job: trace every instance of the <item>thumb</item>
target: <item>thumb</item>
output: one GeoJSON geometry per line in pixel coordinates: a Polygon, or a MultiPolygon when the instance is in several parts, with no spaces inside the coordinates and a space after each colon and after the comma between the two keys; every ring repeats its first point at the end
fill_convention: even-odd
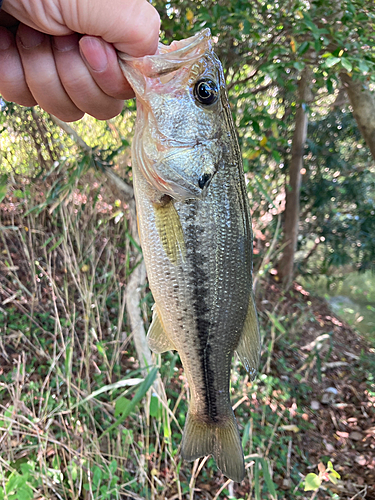
{"type": "Polygon", "coordinates": [[[160,18],[155,8],[146,0],[106,0],[106,3],[101,0],[64,0],[60,5],[62,16],[67,27],[79,33],[100,37],[106,41],[113,44],[116,49],[136,57],[152,54],[156,52],[159,38],[160,18]]]}

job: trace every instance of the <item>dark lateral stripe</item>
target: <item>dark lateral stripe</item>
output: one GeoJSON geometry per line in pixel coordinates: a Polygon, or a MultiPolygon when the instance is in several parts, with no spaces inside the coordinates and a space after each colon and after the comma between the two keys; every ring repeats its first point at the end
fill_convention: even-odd
{"type": "Polygon", "coordinates": [[[191,206],[191,222],[185,232],[185,237],[187,252],[187,258],[191,270],[189,274],[192,285],[192,299],[198,335],[198,341],[199,361],[203,375],[205,414],[212,423],[218,421],[218,410],[214,382],[215,374],[211,367],[210,356],[211,348],[208,343],[210,330],[211,326],[210,321],[210,310],[207,303],[209,294],[209,279],[204,267],[207,262],[207,258],[202,252],[198,252],[199,235],[204,231],[204,227],[198,225],[196,219],[198,201],[190,201],[191,206]]]}

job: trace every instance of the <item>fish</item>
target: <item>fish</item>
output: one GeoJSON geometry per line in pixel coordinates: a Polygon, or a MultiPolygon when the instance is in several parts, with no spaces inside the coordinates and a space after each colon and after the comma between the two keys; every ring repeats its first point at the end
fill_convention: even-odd
{"type": "Polygon", "coordinates": [[[244,459],[239,432],[230,399],[230,378],[232,358],[235,350],[251,378],[255,376],[259,364],[260,348],[259,326],[252,288],[252,225],[241,155],[227,94],[222,66],[213,50],[210,29],[205,29],[194,36],[165,45],[160,43],[157,54],[136,58],[120,53],[119,62],[125,76],[135,92],[137,104],[137,115],[132,148],[132,168],[139,234],[150,287],[155,301],[152,320],[147,337],[149,348],[157,354],[176,349],[180,357],[190,389],[190,401],[181,446],[181,457],[189,462],[211,454],[223,474],[234,481],[241,482],[245,475],[244,459]]]}

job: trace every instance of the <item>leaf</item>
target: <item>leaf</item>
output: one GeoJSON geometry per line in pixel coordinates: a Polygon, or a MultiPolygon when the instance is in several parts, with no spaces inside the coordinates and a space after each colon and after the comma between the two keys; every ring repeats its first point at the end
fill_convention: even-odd
{"type": "Polygon", "coordinates": [[[160,413],[159,405],[159,401],[157,397],[153,395],[151,398],[150,402],[150,406],[149,411],[150,411],[150,415],[155,418],[158,418],[160,413]]]}
{"type": "MultiPolygon", "coordinates": [[[[338,480],[334,473],[329,473],[328,475],[329,479],[333,484],[337,484],[338,482],[338,480]]],[[[336,472],[335,470],[334,472],[336,472]]]]}
{"type": "Polygon", "coordinates": [[[272,133],[274,137],[274,138],[278,139],[279,137],[278,127],[276,122],[274,121],[273,120],[271,127],[272,133]]]}
{"type": "Polygon", "coordinates": [[[32,500],[34,497],[34,493],[31,487],[27,484],[25,484],[22,489],[22,490],[19,491],[17,495],[17,500],[32,500]]]}
{"type": "Polygon", "coordinates": [[[254,488],[255,500],[261,500],[260,490],[259,473],[259,464],[257,459],[255,459],[254,470],[254,488]]]}
{"type": "Polygon", "coordinates": [[[304,491],[314,491],[318,489],[321,485],[321,481],[317,475],[313,473],[309,473],[306,477],[305,480],[305,484],[304,491]]]}
{"type": "Polygon", "coordinates": [[[310,43],[308,42],[310,41],[304,41],[300,46],[298,50],[299,55],[303,55],[309,48],[310,43]]]}
{"type": "Polygon", "coordinates": [[[259,123],[255,120],[253,118],[252,122],[253,128],[255,133],[259,134],[260,132],[260,128],[259,123]]]}
{"type": "Polygon", "coordinates": [[[118,464],[116,460],[114,460],[116,459],[112,460],[109,466],[109,469],[112,475],[115,473],[118,467],[118,464]]]}
{"type": "Polygon", "coordinates": [[[304,69],[305,65],[305,63],[300,61],[297,61],[293,63],[293,67],[297,69],[298,71],[302,71],[304,69]]]}
{"type": "Polygon", "coordinates": [[[322,462],[319,462],[318,467],[318,469],[320,473],[324,473],[326,470],[326,468],[322,462]]]}
{"type": "Polygon", "coordinates": [[[250,160],[255,159],[261,154],[261,151],[260,150],[256,150],[251,153],[250,153],[248,157],[250,160]]]}
{"type": "Polygon", "coordinates": [[[47,253],[49,253],[55,249],[61,244],[64,239],[64,235],[61,235],[60,237],[54,245],[49,249],[47,253]]]}
{"type": "Polygon", "coordinates": [[[319,32],[319,30],[317,26],[311,21],[305,18],[304,23],[314,34],[318,34],[319,32]]]}
{"type": "Polygon", "coordinates": [[[156,377],[158,369],[157,367],[153,367],[145,379],[139,387],[136,392],[130,403],[122,414],[109,428],[104,431],[100,437],[101,439],[107,434],[120,425],[127,417],[131,412],[135,410],[136,405],[140,402],[152,385],[156,377]]]}
{"type": "Polygon", "coordinates": [[[330,68],[340,62],[341,60],[340,58],[332,56],[327,57],[327,58],[325,63],[328,68],[330,68]]]}
{"type": "Polygon", "coordinates": [[[194,14],[192,10],[188,8],[186,12],[186,17],[190,24],[191,22],[192,24],[192,22],[194,18],[194,14]]]}
{"type": "Polygon", "coordinates": [[[2,202],[5,197],[7,193],[8,185],[7,187],[8,176],[5,174],[4,174],[0,176],[0,203],[2,202]]]}
{"type": "Polygon", "coordinates": [[[291,38],[290,45],[293,53],[297,52],[296,51],[296,43],[294,38],[292,36],[291,38]]]}
{"type": "Polygon", "coordinates": [[[277,163],[280,163],[281,159],[281,157],[278,151],[274,150],[272,150],[272,155],[274,159],[277,163]]]}
{"type": "Polygon", "coordinates": [[[264,479],[266,483],[269,492],[271,496],[275,499],[277,499],[277,494],[275,488],[275,486],[272,480],[269,470],[268,462],[263,458],[262,458],[258,460],[260,460],[262,467],[264,479]]]}
{"type": "Polygon", "coordinates": [[[326,83],[327,87],[327,89],[330,94],[333,93],[334,89],[332,80],[329,78],[328,78],[326,83]]]}
{"type": "Polygon", "coordinates": [[[260,146],[264,147],[267,143],[267,141],[268,141],[266,136],[263,136],[262,140],[260,142],[260,146]]]}
{"type": "Polygon", "coordinates": [[[250,426],[251,422],[249,420],[246,424],[242,434],[243,434],[242,441],[242,448],[246,448],[245,447],[249,439],[250,426]]]}
{"type": "Polygon", "coordinates": [[[117,399],[115,406],[115,417],[117,417],[125,412],[129,405],[130,404],[130,400],[124,397],[121,397],[117,399]]]}
{"type": "MultiPolygon", "coordinates": [[[[106,385],[95,391],[81,401],[75,404],[72,408],[73,409],[85,403],[103,393],[120,388],[125,387],[133,386],[142,383],[145,379],[137,378],[131,378],[129,379],[120,380],[112,384],[106,385]]],[[[136,370],[139,372],[140,370],[136,370]]]]}
{"type": "Polygon", "coordinates": [[[301,430],[299,428],[297,425],[289,424],[288,425],[284,425],[280,426],[280,430],[281,429],[285,431],[289,431],[292,432],[297,433],[301,430]]]}
{"type": "Polygon", "coordinates": [[[65,372],[66,376],[70,378],[71,372],[71,364],[73,351],[71,346],[67,346],[66,350],[65,361],[65,372]]]}
{"type": "Polygon", "coordinates": [[[25,196],[23,191],[19,189],[17,189],[13,191],[13,196],[17,198],[24,198],[24,196],[25,196]]]}
{"type": "Polygon", "coordinates": [[[358,65],[359,70],[363,73],[367,73],[369,71],[369,67],[365,61],[361,60],[358,65]]]}
{"type": "Polygon", "coordinates": [[[249,21],[247,20],[246,19],[243,23],[243,34],[247,35],[250,34],[251,26],[249,21]]]}
{"type": "Polygon", "coordinates": [[[77,479],[78,475],[78,471],[77,464],[74,462],[73,462],[66,468],[69,470],[72,480],[74,481],[77,479]]]}
{"type": "Polygon", "coordinates": [[[340,479],[341,478],[340,474],[336,471],[334,470],[333,465],[331,461],[328,461],[327,468],[328,472],[336,478],[340,479]]]}
{"type": "Polygon", "coordinates": [[[92,481],[93,483],[96,487],[98,486],[100,482],[102,477],[102,473],[101,469],[97,466],[95,466],[94,470],[93,477],[92,481]]]}
{"type": "Polygon", "coordinates": [[[273,314],[268,311],[266,311],[271,321],[278,330],[283,334],[287,333],[286,332],[286,330],[277,318],[273,314]]]}
{"type": "Polygon", "coordinates": [[[347,58],[343,57],[341,59],[341,63],[344,68],[350,73],[352,70],[352,65],[350,61],[347,58]]]}

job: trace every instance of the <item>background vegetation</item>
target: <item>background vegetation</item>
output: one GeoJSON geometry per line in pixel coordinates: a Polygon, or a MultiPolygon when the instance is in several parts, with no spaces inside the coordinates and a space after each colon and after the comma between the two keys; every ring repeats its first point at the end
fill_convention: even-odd
{"type": "Polygon", "coordinates": [[[375,369],[374,350],[375,328],[375,100],[373,90],[375,70],[375,8],[372,1],[292,1],[154,1],[162,20],[162,41],[189,37],[205,26],[211,29],[226,74],[229,96],[241,144],[254,222],[254,279],[263,340],[262,362],[258,378],[252,384],[236,359],[230,385],[245,451],[247,478],[240,486],[224,480],[210,458],[183,464],[178,452],[186,414],[189,389],[176,352],[153,358],[139,342],[151,319],[152,297],[148,288],[136,230],[129,147],[135,118],[135,103],[129,102],[118,118],[102,123],[88,117],[70,126],[36,108],[26,109],[1,100],[0,133],[0,499],[88,499],[347,498],[375,498],[375,369]],[[340,479],[330,471],[330,460],[340,479]]]}

